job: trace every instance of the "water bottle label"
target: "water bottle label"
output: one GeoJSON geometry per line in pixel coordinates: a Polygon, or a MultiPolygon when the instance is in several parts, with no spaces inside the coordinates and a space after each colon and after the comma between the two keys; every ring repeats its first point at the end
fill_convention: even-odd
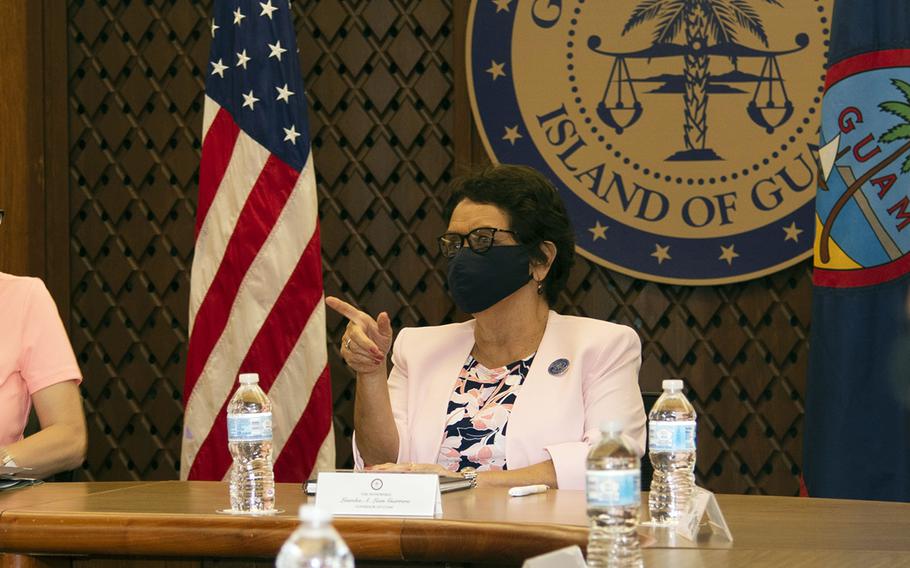
{"type": "Polygon", "coordinates": [[[263,413],[258,413],[234,415],[228,415],[227,419],[228,431],[228,438],[229,442],[272,441],[272,415],[270,411],[263,413]]]}
{"type": "Polygon", "coordinates": [[[649,451],[666,452],[694,451],[696,447],[695,437],[696,433],[696,421],[665,422],[652,420],[649,424],[649,451]]]}
{"type": "Polygon", "coordinates": [[[599,507],[620,507],[640,504],[640,470],[621,470],[591,471],[587,472],[586,494],[588,506],[599,507]]]}

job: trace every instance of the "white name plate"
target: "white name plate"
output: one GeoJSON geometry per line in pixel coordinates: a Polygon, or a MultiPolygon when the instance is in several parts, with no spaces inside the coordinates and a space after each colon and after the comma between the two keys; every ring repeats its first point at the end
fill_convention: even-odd
{"type": "Polygon", "coordinates": [[[320,472],[318,478],[316,500],[316,507],[337,516],[383,516],[406,517],[437,517],[442,515],[442,509],[438,474],[400,473],[346,472],[320,472]]]}
{"type": "Polygon", "coordinates": [[[695,487],[689,502],[686,513],[680,518],[676,527],[676,533],[692,541],[696,541],[703,517],[707,514],[708,520],[712,531],[730,542],[734,541],[731,532],[722,514],[715,495],[711,492],[699,487],[695,487]]]}

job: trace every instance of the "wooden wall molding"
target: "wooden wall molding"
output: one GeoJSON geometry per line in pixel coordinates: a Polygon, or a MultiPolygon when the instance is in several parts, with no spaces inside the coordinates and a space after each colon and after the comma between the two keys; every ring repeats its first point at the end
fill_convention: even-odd
{"type": "Polygon", "coordinates": [[[69,235],[66,123],[66,72],[65,5],[56,0],[7,0],[3,6],[3,16],[0,20],[0,52],[4,56],[0,68],[0,169],[0,208],[6,209],[6,219],[0,229],[0,270],[9,273],[44,278],[62,314],[68,313],[69,285],[68,255],[69,235]]]}
{"type": "Polygon", "coordinates": [[[0,51],[3,55],[3,63],[0,68],[0,130],[2,137],[0,152],[0,207],[6,210],[6,218],[0,229],[0,270],[14,274],[44,276],[45,266],[44,219],[43,138],[44,134],[41,103],[44,94],[40,71],[43,66],[42,28],[42,4],[25,0],[10,0],[4,3],[3,16],[0,20],[0,51]]]}

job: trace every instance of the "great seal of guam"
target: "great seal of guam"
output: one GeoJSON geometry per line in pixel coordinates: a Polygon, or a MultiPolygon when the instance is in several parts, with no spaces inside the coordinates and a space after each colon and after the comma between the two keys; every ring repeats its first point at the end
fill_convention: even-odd
{"type": "Polygon", "coordinates": [[[818,184],[819,121],[824,83],[831,0],[473,0],[469,9],[466,54],[469,95],[481,138],[494,162],[526,164],[546,173],[557,186],[572,218],[579,252],[596,263],[633,276],[660,282],[695,285],[737,282],[771,273],[811,256],[815,218],[814,198],[818,184]]]}

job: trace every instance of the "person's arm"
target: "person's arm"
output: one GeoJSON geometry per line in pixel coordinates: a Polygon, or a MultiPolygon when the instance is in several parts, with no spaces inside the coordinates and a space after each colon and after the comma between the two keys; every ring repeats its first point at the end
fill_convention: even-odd
{"type": "Polygon", "coordinates": [[[357,373],[354,419],[358,450],[364,465],[378,464],[397,461],[399,450],[399,434],[394,420],[388,384],[384,369],[369,374],[357,373]]]}
{"type": "Polygon", "coordinates": [[[476,480],[478,487],[508,487],[543,484],[555,489],[558,487],[556,471],[552,459],[532,465],[512,470],[498,471],[488,471],[478,472],[476,480]]]}
{"type": "Polygon", "coordinates": [[[355,432],[353,443],[355,464],[358,468],[367,465],[396,461],[399,453],[399,434],[393,410],[391,396],[398,396],[404,392],[406,375],[402,370],[400,362],[393,358],[395,366],[388,380],[386,374],[386,357],[391,347],[392,337],[391,323],[387,312],[380,313],[376,319],[335,297],[326,297],[326,305],[348,319],[349,323],[342,339],[340,352],[346,363],[356,374],[356,388],[354,418],[355,432]]]}
{"type": "MultiPolygon", "coordinates": [[[[367,466],[389,462],[397,462],[409,455],[407,407],[408,401],[408,373],[405,359],[401,355],[403,349],[401,345],[409,330],[403,329],[399,334],[392,352],[392,369],[386,381],[384,374],[379,372],[374,376],[362,376],[358,373],[357,392],[355,403],[355,430],[353,443],[355,452],[355,463],[358,469],[367,466]],[[364,391],[359,390],[366,386],[364,391]]],[[[380,369],[385,370],[384,362],[380,369]]]]}
{"type": "MultiPolygon", "coordinates": [[[[369,388],[362,403],[362,414],[358,414],[355,401],[355,429],[353,443],[356,469],[361,469],[375,465],[392,464],[406,461],[411,454],[408,416],[409,394],[407,361],[403,354],[409,352],[404,346],[413,329],[402,329],[399,333],[392,351],[392,368],[387,381],[378,378],[370,379],[369,388]]],[[[362,396],[358,389],[358,399],[362,396]]]]}
{"type": "Polygon", "coordinates": [[[44,478],[58,472],[77,468],[84,462],[87,446],[86,427],[80,393],[75,379],[51,385],[34,393],[32,399],[41,427],[41,431],[4,448],[17,466],[32,468],[25,476],[40,478],[44,478]]]}
{"type": "Polygon", "coordinates": [[[24,380],[37,413],[42,431],[4,448],[18,466],[33,468],[32,477],[43,477],[80,466],[86,452],[86,428],[81,399],[78,387],[82,377],[66,332],[52,297],[42,282],[36,280],[27,299],[20,351],[18,355],[19,372],[24,380]]]}

